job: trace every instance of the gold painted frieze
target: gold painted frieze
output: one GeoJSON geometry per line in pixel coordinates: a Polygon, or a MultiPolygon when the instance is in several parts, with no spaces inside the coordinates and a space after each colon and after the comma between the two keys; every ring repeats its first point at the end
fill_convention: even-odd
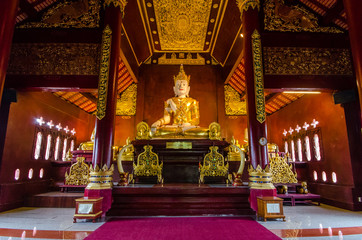
{"type": "Polygon", "coordinates": [[[314,48],[276,47],[267,47],[263,48],[264,56],[265,75],[269,75],[353,75],[351,57],[348,49],[314,48]]]}
{"type": "Polygon", "coordinates": [[[101,8],[100,1],[96,0],[83,0],[75,1],[67,0],[60,3],[46,11],[39,22],[28,22],[17,27],[20,28],[95,28],[99,27],[100,17],[99,13],[101,8]]]}
{"type": "Polygon", "coordinates": [[[14,43],[12,47],[8,70],[7,74],[30,75],[98,75],[99,71],[99,50],[100,46],[99,44],[79,43],[14,43]]]}
{"type": "Polygon", "coordinates": [[[334,27],[323,27],[319,26],[317,16],[312,13],[306,9],[302,7],[297,5],[293,6],[289,6],[285,5],[284,0],[266,0],[263,7],[264,9],[264,20],[265,30],[271,31],[290,32],[313,32],[336,33],[343,33],[342,31],[334,27]]]}
{"type": "Polygon", "coordinates": [[[158,64],[169,65],[178,65],[182,64],[187,65],[205,65],[205,58],[203,58],[200,54],[196,53],[196,58],[193,58],[192,54],[187,52],[186,57],[184,53],[177,53],[179,54],[173,53],[168,57],[166,53],[159,58],[158,59],[158,64]]]}

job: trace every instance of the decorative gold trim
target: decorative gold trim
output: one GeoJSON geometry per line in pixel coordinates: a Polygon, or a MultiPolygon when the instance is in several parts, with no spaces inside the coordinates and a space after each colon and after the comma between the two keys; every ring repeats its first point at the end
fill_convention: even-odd
{"type": "Polygon", "coordinates": [[[176,54],[175,52],[171,54],[169,58],[167,57],[166,53],[162,55],[162,56],[158,58],[158,64],[161,65],[161,64],[168,65],[177,65],[181,64],[190,65],[205,65],[205,58],[204,58],[200,55],[197,52],[196,57],[197,58],[192,58],[191,52],[186,55],[186,58],[177,58],[177,54],[179,56],[182,54],[180,53],[176,54]]]}
{"type": "Polygon", "coordinates": [[[275,183],[296,183],[298,182],[297,177],[297,173],[295,172],[294,174],[292,164],[288,164],[286,158],[278,157],[271,157],[269,163],[272,175],[272,182],[275,183]]]}
{"type": "Polygon", "coordinates": [[[109,68],[111,51],[112,31],[108,24],[103,31],[101,51],[100,70],[99,76],[98,93],[97,111],[96,116],[99,120],[103,119],[106,113],[107,96],[108,82],[109,72],[109,68]]]}
{"type": "Polygon", "coordinates": [[[225,108],[225,112],[227,116],[236,116],[247,115],[246,106],[246,101],[241,101],[240,94],[229,85],[224,85],[225,108]]]}
{"type": "Polygon", "coordinates": [[[75,1],[67,0],[63,2],[58,4],[54,7],[52,7],[43,14],[40,22],[30,22],[19,25],[17,28],[98,28],[100,20],[100,7],[101,9],[100,1],[96,0],[91,0],[75,1]]]}
{"type": "Polygon", "coordinates": [[[143,152],[138,156],[137,163],[133,163],[133,172],[134,176],[141,176],[145,177],[152,176],[157,176],[157,179],[158,183],[163,183],[162,173],[163,163],[159,163],[158,155],[152,151],[153,147],[149,145],[145,145],[144,148],[144,152],[143,152]]]}
{"type": "Polygon", "coordinates": [[[140,140],[143,139],[151,139],[151,132],[150,128],[147,123],[142,121],[143,122],[138,123],[136,127],[137,132],[136,135],[136,139],[140,140]]]}
{"type": "Polygon", "coordinates": [[[209,125],[209,139],[212,140],[221,140],[221,132],[220,130],[221,128],[219,124],[215,122],[214,122],[209,125]]]}
{"type": "Polygon", "coordinates": [[[124,11],[127,4],[127,1],[125,0],[104,0],[104,7],[109,7],[112,3],[115,8],[119,7],[121,12],[122,12],[122,13],[124,17],[124,11]]]}
{"type": "Polygon", "coordinates": [[[100,169],[97,164],[93,167],[91,164],[90,169],[90,174],[89,183],[86,188],[89,189],[111,189],[113,185],[112,179],[113,180],[112,174],[113,176],[114,167],[112,163],[110,168],[108,168],[106,164],[100,169]]]}
{"type": "Polygon", "coordinates": [[[292,32],[300,32],[304,31],[309,32],[339,33],[343,33],[343,31],[333,27],[323,27],[319,26],[317,16],[310,12],[306,9],[297,5],[293,6],[288,6],[284,4],[284,0],[266,0],[263,7],[264,11],[264,22],[265,30],[269,31],[292,32]]]}
{"type": "Polygon", "coordinates": [[[243,12],[248,10],[250,6],[253,9],[257,8],[259,12],[260,8],[260,1],[258,0],[236,0],[237,5],[240,11],[240,18],[242,18],[242,16],[243,12]]]}
{"type": "Polygon", "coordinates": [[[275,188],[272,182],[272,174],[270,170],[269,166],[266,166],[265,170],[264,168],[263,170],[259,164],[255,170],[252,165],[250,165],[248,170],[249,174],[249,185],[251,189],[275,189],[275,188]]]}
{"type": "Polygon", "coordinates": [[[262,52],[260,35],[256,29],[255,29],[252,35],[252,41],[253,63],[254,74],[255,90],[255,97],[256,113],[256,117],[259,122],[262,123],[264,122],[266,118],[265,107],[264,86],[263,79],[263,71],[262,52]]]}
{"type": "Polygon", "coordinates": [[[210,148],[209,146],[210,152],[206,154],[203,160],[203,165],[200,166],[200,174],[199,183],[204,183],[204,177],[207,176],[215,177],[218,176],[222,176],[226,178],[227,181],[228,179],[228,167],[229,167],[228,163],[225,164],[224,158],[221,154],[217,152],[218,148],[217,146],[211,146],[210,148]]]}
{"type": "Polygon", "coordinates": [[[89,167],[88,165],[84,163],[85,158],[83,157],[78,157],[76,158],[77,162],[75,163],[70,167],[69,174],[66,171],[65,176],[65,184],[68,185],[87,185],[89,181],[89,167]]]}

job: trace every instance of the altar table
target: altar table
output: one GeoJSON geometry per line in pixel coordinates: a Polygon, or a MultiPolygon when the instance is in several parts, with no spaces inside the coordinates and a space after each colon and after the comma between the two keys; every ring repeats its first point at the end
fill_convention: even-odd
{"type": "Polygon", "coordinates": [[[204,157],[209,151],[209,146],[218,146],[218,152],[226,158],[226,153],[225,148],[229,146],[228,142],[221,140],[197,139],[153,139],[149,140],[136,140],[132,142],[135,149],[135,161],[137,160],[137,156],[144,151],[143,146],[148,145],[153,146],[152,152],[158,154],[159,160],[163,162],[163,177],[165,183],[199,183],[199,165],[202,164],[204,157]]]}

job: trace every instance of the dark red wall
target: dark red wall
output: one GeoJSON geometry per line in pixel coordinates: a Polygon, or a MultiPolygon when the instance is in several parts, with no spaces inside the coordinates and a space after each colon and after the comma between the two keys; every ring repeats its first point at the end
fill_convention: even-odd
{"type": "Polygon", "coordinates": [[[32,158],[33,152],[33,146],[36,123],[35,119],[42,116],[46,120],[52,120],[56,124],[61,123],[63,127],[67,125],[70,129],[75,128],[77,140],[76,148],[80,142],[88,141],[94,126],[94,117],[88,114],[76,107],[56,97],[50,93],[43,93],[17,92],[17,102],[11,104],[3,157],[1,162],[0,183],[0,210],[7,209],[21,204],[25,197],[37,193],[47,191],[51,183],[52,175],[52,169],[51,162],[47,160],[35,160],[32,158]],[[16,181],[14,176],[16,168],[20,168],[20,179],[16,181]],[[33,179],[28,180],[28,170],[33,167],[34,173],[33,179]],[[44,170],[44,175],[43,179],[39,179],[39,172],[42,167],[44,170]]]}
{"type": "Polygon", "coordinates": [[[353,187],[353,178],[346,126],[343,108],[339,105],[334,105],[332,93],[324,93],[317,95],[307,95],[267,118],[268,134],[269,142],[273,142],[278,144],[280,151],[284,151],[284,146],[282,142],[284,128],[287,130],[291,127],[295,129],[297,124],[301,126],[306,122],[310,124],[314,118],[317,120],[321,129],[321,140],[323,151],[322,161],[316,162],[308,162],[302,171],[306,175],[297,177],[302,180],[308,180],[309,185],[312,190],[322,195],[323,198],[342,207],[351,208],[353,201],[351,191],[353,187]],[[334,171],[337,175],[337,183],[333,183],[331,175],[334,171]],[[327,175],[327,181],[323,182],[321,176],[323,170],[327,175]],[[318,174],[318,180],[314,182],[313,175],[314,169],[318,174]]]}

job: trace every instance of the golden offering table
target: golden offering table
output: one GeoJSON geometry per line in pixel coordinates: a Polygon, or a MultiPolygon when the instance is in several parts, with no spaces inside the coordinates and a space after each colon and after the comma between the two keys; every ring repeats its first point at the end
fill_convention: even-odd
{"type": "Polygon", "coordinates": [[[150,140],[138,140],[132,141],[135,151],[135,158],[144,151],[144,146],[149,145],[153,147],[152,151],[157,154],[160,162],[163,162],[163,172],[162,170],[163,178],[165,183],[199,183],[199,167],[203,160],[206,154],[210,152],[210,146],[218,146],[218,152],[225,157],[226,155],[225,148],[229,146],[228,142],[221,140],[199,139],[152,139],[150,140]]]}

